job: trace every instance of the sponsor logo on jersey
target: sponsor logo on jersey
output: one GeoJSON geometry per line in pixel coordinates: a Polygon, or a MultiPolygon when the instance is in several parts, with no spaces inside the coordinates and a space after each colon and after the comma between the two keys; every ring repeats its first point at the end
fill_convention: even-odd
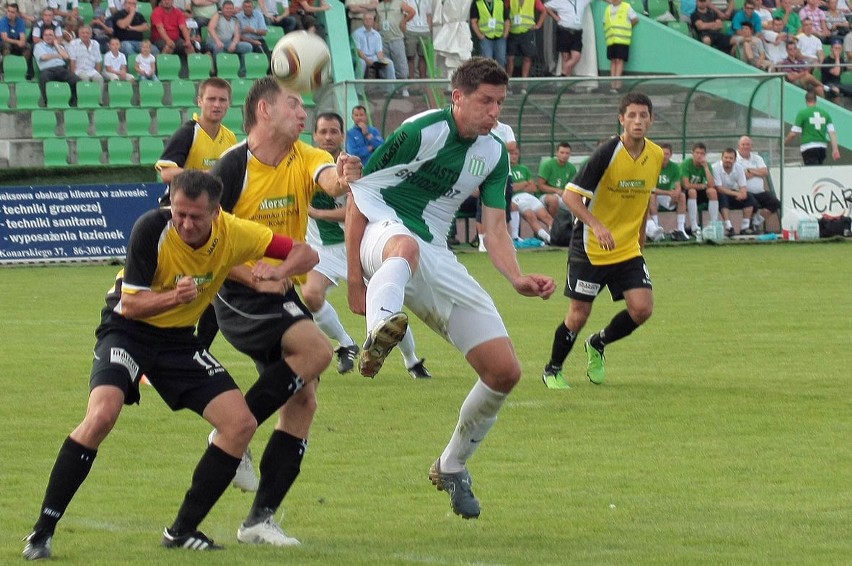
{"type": "Polygon", "coordinates": [[[468,167],[468,171],[471,175],[475,177],[479,177],[484,176],[486,169],[486,162],[484,158],[479,156],[471,156],[468,167]]]}
{"type": "Polygon", "coordinates": [[[295,196],[289,195],[290,196],[268,199],[264,199],[259,206],[259,210],[266,210],[276,208],[289,208],[295,205],[295,196]]]}
{"type": "Polygon", "coordinates": [[[645,181],[642,179],[635,180],[620,180],[618,184],[618,188],[641,188],[645,186],[645,181]]]}

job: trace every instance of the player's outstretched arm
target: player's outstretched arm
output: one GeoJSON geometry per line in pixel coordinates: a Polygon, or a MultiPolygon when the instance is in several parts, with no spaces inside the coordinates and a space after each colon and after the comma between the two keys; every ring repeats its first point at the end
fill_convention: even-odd
{"type": "Polygon", "coordinates": [[[179,280],[174,289],[160,292],[147,290],[133,293],[123,291],[121,301],[121,315],[128,319],[142,319],[158,315],[180,305],[192,302],[198,295],[196,283],[191,277],[185,276],[179,280]]]}
{"type": "Polygon", "coordinates": [[[345,242],[347,258],[347,277],[348,299],[350,309],[354,314],[366,315],[366,285],[364,281],[363,270],[360,258],[360,248],[367,222],[367,218],[362,214],[355,204],[354,200],[350,195],[346,208],[345,235],[345,242]]]}
{"type": "Polygon", "coordinates": [[[343,153],[338,156],[335,168],[329,167],[321,172],[317,180],[320,187],[328,194],[335,197],[346,194],[349,190],[349,182],[354,181],[361,178],[362,170],[362,164],[360,158],[343,153]]]}

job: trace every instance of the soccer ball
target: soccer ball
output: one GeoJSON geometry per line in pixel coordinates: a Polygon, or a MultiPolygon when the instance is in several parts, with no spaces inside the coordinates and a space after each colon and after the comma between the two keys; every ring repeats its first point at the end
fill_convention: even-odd
{"type": "Polygon", "coordinates": [[[317,35],[304,31],[294,31],[287,34],[278,41],[271,54],[271,73],[284,86],[303,94],[312,92],[329,82],[330,52],[324,40],[317,35]]]}

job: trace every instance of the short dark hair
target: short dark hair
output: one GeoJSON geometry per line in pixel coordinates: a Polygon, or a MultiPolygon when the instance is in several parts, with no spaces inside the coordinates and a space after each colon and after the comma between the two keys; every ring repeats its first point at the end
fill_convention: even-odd
{"type": "Polygon", "coordinates": [[[366,112],[366,107],[363,105],[357,105],[353,107],[352,112],[354,113],[355,110],[362,110],[366,112]]]}
{"type": "Polygon", "coordinates": [[[245,101],[244,110],[244,128],[246,132],[249,132],[257,122],[257,105],[262,100],[272,103],[281,91],[282,87],[274,77],[270,76],[265,76],[255,81],[250,89],[245,101]]]}
{"type": "Polygon", "coordinates": [[[565,141],[558,143],[557,149],[559,148],[563,148],[563,147],[568,149],[571,150],[571,144],[565,141]]]}
{"type": "Polygon", "coordinates": [[[702,142],[695,142],[692,147],[693,151],[697,149],[703,149],[706,153],[707,147],[703,142],[702,142]]]}
{"type": "Polygon", "coordinates": [[[465,94],[469,94],[475,91],[482,84],[501,86],[508,86],[509,79],[508,75],[503,67],[498,64],[494,59],[483,57],[472,57],[461,64],[453,73],[451,79],[451,84],[453,89],[458,89],[465,94]]]}
{"type": "Polygon", "coordinates": [[[223,185],[221,180],[217,177],[201,170],[186,169],[172,179],[169,188],[170,201],[176,193],[181,192],[187,197],[192,200],[196,200],[203,194],[207,194],[210,202],[210,207],[211,211],[216,209],[219,204],[223,191],[223,185]]]}
{"type": "Polygon", "coordinates": [[[752,23],[747,21],[745,21],[741,23],[741,28],[748,28],[752,30],[753,32],[754,28],[754,27],[752,23]]]}
{"type": "Polygon", "coordinates": [[[6,8],[13,8],[17,11],[19,12],[20,10],[18,4],[13,2],[14,3],[8,3],[6,6],[6,8]]]}
{"type": "Polygon", "coordinates": [[[735,149],[731,147],[728,147],[723,150],[723,155],[726,154],[732,154],[736,155],[736,153],[737,153],[735,149]]]}
{"type": "Polygon", "coordinates": [[[808,90],[805,96],[805,101],[811,103],[816,102],[817,98],[816,92],[812,89],[811,89],[809,90],[808,90]]]}
{"type": "Polygon", "coordinates": [[[227,90],[230,99],[232,93],[232,89],[230,83],[224,79],[216,77],[212,77],[204,80],[198,85],[197,96],[200,98],[208,87],[219,88],[227,90]]]}
{"type": "Polygon", "coordinates": [[[650,115],[653,115],[653,106],[650,97],[643,93],[639,92],[629,92],[622,98],[619,109],[619,115],[624,115],[628,106],[632,104],[636,105],[647,106],[650,115]]]}
{"type": "Polygon", "coordinates": [[[669,151],[673,151],[673,149],[672,144],[667,142],[663,142],[658,145],[662,148],[660,149],[668,149],[669,151]]]}
{"type": "Polygon", "coordinates": [[[317,130],[318,124],[321,119],[328,120],[334,120],[339,124],[341,132],[343,132],[345,127],[343,119],[340,115],[335,112],[324,112],[317,115],[315,119],[314,128],[314,132],[318,131],[317,130]]]}

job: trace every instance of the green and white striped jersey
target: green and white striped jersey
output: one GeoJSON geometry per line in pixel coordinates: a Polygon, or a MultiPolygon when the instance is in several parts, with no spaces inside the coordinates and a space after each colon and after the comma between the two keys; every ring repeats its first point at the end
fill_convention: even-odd
{"type": "Polygon", "coordinates": [[[461,203],[479,186],[484,206],[505,209],[505,190],[509,169],[508,155],[504,144],[491,134],[471,139],[460,138],[450,108],[424,112],[407,120],[373,154],[366,165],[363,178],[350,184],[355,201],[360,210],[371,222],[397,220],[426,242],[444,246],[449,227],[461,203]]]}
{"type": "MultiPolygon", "coordinates": [[[[308,219],[307,242],[314,248],[344,243],[344,236],[343,223],[334,222],[325,220],[316,220],[311,218],[308,219]]],[[[312,196],[311,206],[316,209],[329,210],[346,207],[346,196],[332,197],[320,189],[312,196]]]]}

